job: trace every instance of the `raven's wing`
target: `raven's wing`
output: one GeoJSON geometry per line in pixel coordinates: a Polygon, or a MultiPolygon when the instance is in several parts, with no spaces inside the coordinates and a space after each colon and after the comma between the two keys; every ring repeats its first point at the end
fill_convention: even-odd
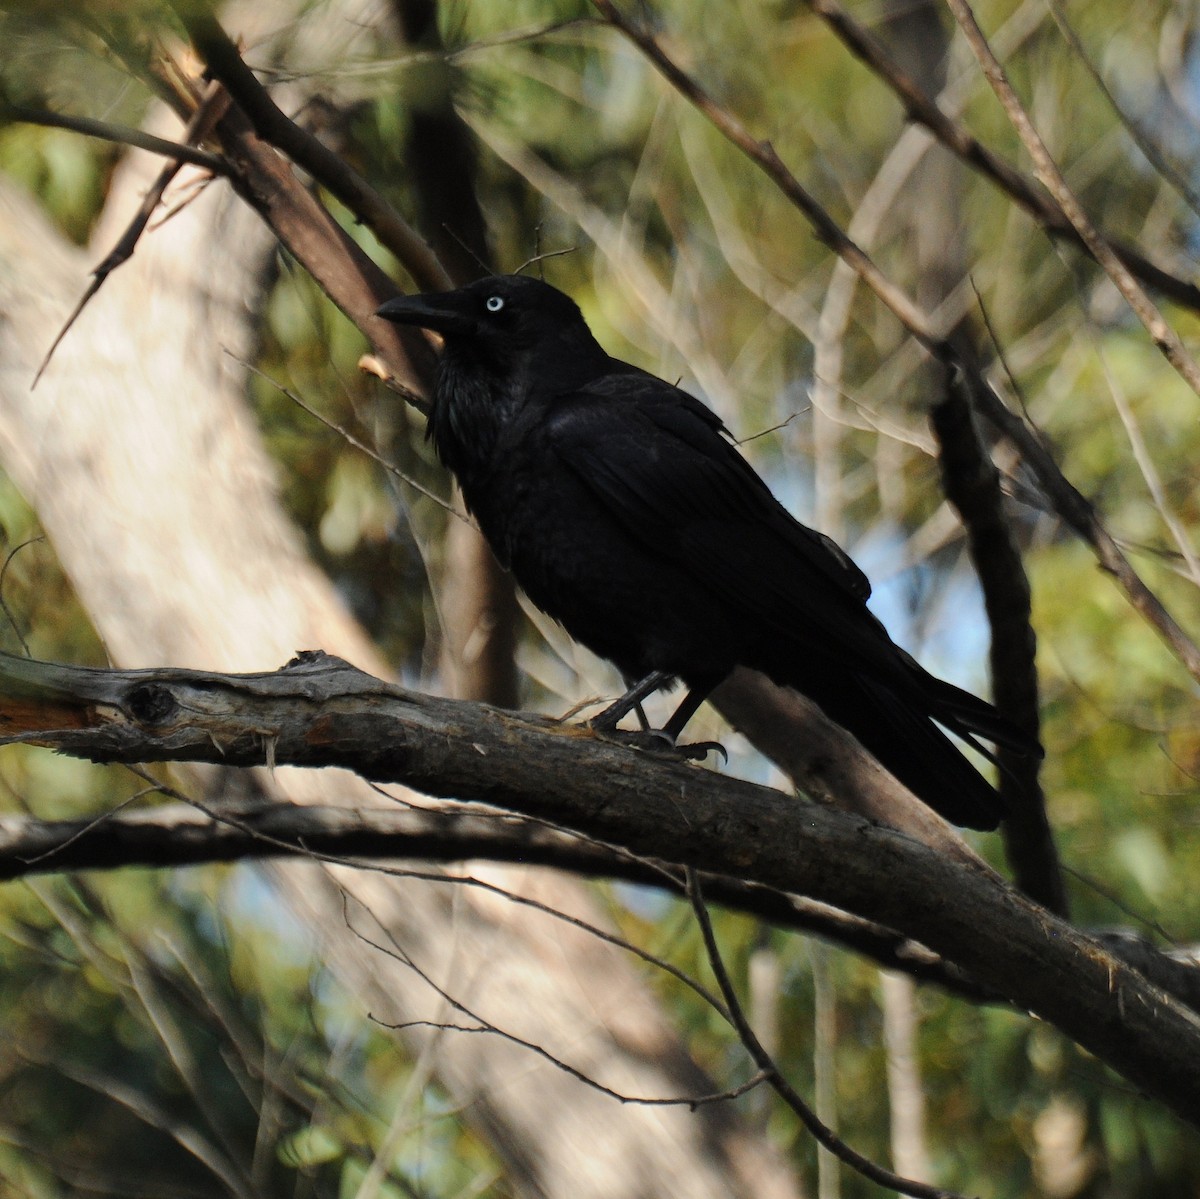
{"type": "Polygon", "coordinates": [[[746,662],[811,696],[833,719],[850,730],[914,791],[955,823],[993,828],[1001,815],[997,795],[932,721],[936,720],[971,741],[974,732],[1031,753],[1037,747],[984,701],[931,675],[895,644],[865,604],[870,588],[864,575],[832,541],[793,519],[727,438],[721,420],[699,401],[655,377],[622,373],[603,377],[541,409],[539,427],[562,466],[569,470],[629,536],[691,575],[698,586],[718,595],[742,623],[759,632],[761,662],[746,662]]]}
{"type": "Polygon", "coordinates": [[[633,373],[606,375],[555,401],[543,413],[540,428],[559,460],[591,492],[626,533],[695,577],[698,585],[714,591],[741,616],[797,646],[809,646],[822,657],[833,654],[881,679],[899,681],[907,672],[885,630],[864,605],[871,589],[865,576],[833,541],[793,519],[728,439],[721,420],[699,400],[655,377],[633,373]]]}

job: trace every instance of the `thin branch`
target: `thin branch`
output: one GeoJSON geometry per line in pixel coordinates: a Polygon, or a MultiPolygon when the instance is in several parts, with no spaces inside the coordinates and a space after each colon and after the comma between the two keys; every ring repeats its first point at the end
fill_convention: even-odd
{"type": "Polygon", "coordinates": [[[1093,505],[1065,477],[1035,430],[1007,407],[990,387],[984,386],[972,392],[972,400],[980,412],[1017,447],[1054,511],[1095,553],[1102,568],[1117,580],[1134,608],[1156,632],[1195,680],[1200,681],[1200,649],[1136,572],[1100,519],[1093,505]]]}
{"type": "Polygon", "coordinates": [[[1193,211],[1200,215],[1200,194],[1191,184],[1184,173],[1176,168],[1168,159],[1162,148],[1142,124],[1126,113],[1090,57],[1058,0],[1047,0],[1047,5],[1052,17],[1069,46],[1090,76],[1096,88],[1104,98],[1134,143],[1154,169],[1184,200],[1193,211]]]}
{"type": "MultiPolygon", "coordinates": [[[[112,250],[92,272],[92,280],[49,347],[33,378],[32,386],[36,386],[58,347],[87,305],[104,284],[111,273],[131,258],[141,237],[160,202],[167,187],[181,169],[182,162],[174,159],[163,166],[154,182],[146,192],[132,220],[112,250]]],[[[228,106],[228,95],[217,85],[209,85],[184,131],[187,142],[201,142],[210,135],[228,106]]],[[[225,173],[230,169],[225,163],[225,173]]]]}
{"type": "Polygon", "coordinates": [[[286,398],[338,436],[347,444],[365,455],[405,484],[432,501],[453,517],[467,524],[473,523],[450,503],[424,486],[348,430],[317,411],[291,390],[249,361],[227,349],[225,353],[247,371],[272,386],[286,398]]]}
{"type": "Polygon", "coordinates": [[[1188,531],[1180,518],[1171,508],[1162,479],[1122,386],[1111,366],[1104,348],[1095,336],[1093,329],[1089,325],[1087,331],[1093,342],[1093,351],[1106,379],[1111,399],[1126,432],[1133,458],[1142,476],[1155,508],[1175,543],[1178,555],[1184,565],[1179,572],[1180,576],[1190,580],[1194,586],[1200,587],[1200,562],[1188,531]]]}
{"type": "Polygon", "coordinates": [[[214,176],[227,176],[230,171],[229,163],[222,155],[205,150],[196,145],[164,139],[132,127],[100,121],[92,118],[56,113],[48,110],[0,101],[0,118],[38,126],[63,129],[84,135],[135,148],[202,168],[214,176]]]}
{"type": "MultiPolygon", "coordinates": [[[[638,857],[618,848],[535,819],[500,812],[466,813],[455,803],[439,809],[410,807],[405,813],[255,803],[242,810],[223,805],[215,808],[151,777],[141,766],[127,764],[127,770],[151,783],[154,790],[182,805],[182,812],[172,813],[171,852],[177,847],[179,826],[196,827],[181,813],[200,814],[220,840],[223,853],[242,845],[238,858],[296,854],[325,864],[358,867],[366,857],[374,873],[422,881],[470,886],[557,919],[636,956],[679,981],[724,1016],[720,1000],[695,979],[671,963],[617,935],[535,899],[473,876],[390,868],[375,860],[387,856],[457,861],[480,857],[529,865],[543,864],[609,878],[614,855],[629,872],[629,879],[682,892],[683,885],[668,864],[638,857]]],[[[157,813],[133,813],[134,830],[144,849],[143,836],[157,813]]],[[[87,822],[79,834],[86,836],[116,815],[107,813],[87,822]]],[[[4,878],[3,851],[4,818],[0,816],[0,878],[4,878]]],[[[27,864],[37,866],[56,854],[51,848],[27,864]]],[[[216,859],[194,857],[176,860],[173,864],[216,859]]],[[[78,835],[60,844],[66,850],[78,835]]]]}
{"type": "Polygon", "coordinates": [[[34,1064],[50,1067],[72,1082],[123,1107],[145,1126],[163,1133],[211,1173],[227,1192],[238,1199],[253,1199],[257,1193],[236,1162],[230,1160],[194,1126],[175,1115],[149,1095],[117,1080],[111,1073],[87,1070],[74,1062],[52,1059],[23,1047],[17,1049],[18,1056],[34,1064]]]}
{"type": "Polygon", "coordinates": [[[531,1052],[564,1073],[597,1091],[624,1104],[648,1106],[685,1106],[693,1108],[705,1104],[734,1098],[764,1081],[763,1076],[754,1076],[741,1085],[721,1092],[697,1096],[671,1097],[631,1096],[609,1087],[551,1052],[538,1042],[501,1028],[484,1018],[436,982],[389,933],[390,946],[375,940],[354,926],[347,912],[347,922],[353,934],[363,943],[395,960],[413,972],[450,1008],[475,1023],[471,1025],[458,1025],[419,1019],[395,1023],[386,1022],[371,1014],[370,1019],[380,1026],[397,1031],[417,1027],[494,1035],[531,1052]]]}
{"type": "MultiPolygon", "coordinates": [[[[897,63],[886,47],[834,0],[806,0],[811,10],[824,21],[853,55],[896,94],[908,117],[926,128],[940,143],[998,187],[1039,222],[1051,236],[1067,238],[1090,254],[1091,248],[1052,196],[973,136],[964,125],[946,113],[897,63]]],[[[1112,238],[1107,241],[1114,253],[1139,278],[1179,304],[1200,311],[1200,287],[1154,263],[1132,247],[1112,238]]]]}
{"type": "Polygon", "coordinates": [[[1104,236],[1096,229],[1049,152],[977,22],[967,0],[946,0],[984,74],[1033,161],[1037,178],[1045,185],[1089,252],[1124,298],[1150,335],[1153,342],[1182,379],[1200,396],[1200,367],[1192,357],[1175,331],[1104,236]]]}
{"type": "MultiPolygon", "coordinates": [[[[391,1024],[371,1016],[374,1023],[393,1031],[402,1031],[415,1028],[428,1028],[440,1031],[494,1035],[529,1051],[590,1088],[623,1104],[642,1106],[685,1106],[693,1110],[701,1106],[735,1099],[769,1081],[765,1072],[759,1071],[741,1084],[721,1091],[702,1095],[657,1097],[627,1095],[600,1083],[580,1069],[551,1053],[538,1042],[522,1037],[485,1022],[473,1025],[466,1025],[423,1019],[415,1019],[391,1024]]],[[[454,1001],[449,1000],[453,1006],[458,1006],[454,1001]]],[[[422,974],[426,982],[431,981],[422,974]]]]}
{"type": "Polygon", "coordinates": [[[9,570],[18,553],[28,546],[45,541],[45,535],[37,535],[27,539],[12,548],[6,556],[3,565],[0,569],[0,608],[18,640],[26,657],[31,657],[29,645],[4,595],[5,584],[9,570]]]}
{"type": "Polygon", "coordinates": [[[735,145],[770,178],[789,200],[806,215],[820,241],[845,260],[918,341],[933,353],[941,340],[941,334],[918,306],[886,277],[873,261],[842,229],[790,171],[769,141],[757,139],[730,111],[717,103],[697,81],[685,72],[666,54],[653,36],[626,18],[610,0],[592,0],[593,4],[611,25],[637,46],[667,80],[730,141],[735,145]]]}
{"type": "Polygon", "coordinates": [[[771,1086],[820,1145],[869,1181],[916,1199],[961,1199],[957,1194],[897,1175],[860,1154],[828,1128],[787,1080],[757,1037],[746,1016],[724,963],[703,897],[699,875],[690,866],[687,870],[687,893],[700,928],[710,965],[728,1009],[730,1022],[750,1056],[771,1086]]]}

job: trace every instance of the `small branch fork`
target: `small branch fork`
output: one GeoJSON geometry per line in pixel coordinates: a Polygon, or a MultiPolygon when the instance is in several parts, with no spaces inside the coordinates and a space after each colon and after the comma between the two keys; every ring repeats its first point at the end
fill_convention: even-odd
{"type": "MultiPolygon", "coordinates": [[[[92,273],[92,280],[49,347],[33,379],[35,386],[67,333],[112,272],[131,258],[142,235],[169,185],[185,162],[196,163],[196,155],[176,153],[173,144],[154,139],[140,138],[130,143],[155,152],[167,154],[170,160],[160,170],[154,182],[146,192],[132,220],[114,247],[92,273]]],[[[205,91],[189,121],[184,137],[184,149],[190,149],[209,138],[228,105],[228,97],[217,87],[210,85],[205,91]]],[[[213,175],[228,173],[227,163],[218,156],[207,154],[200,160],[213,175]]],[[[89,122],[87,128],[79,129],[96,136],[100,122],[89,122]]],[[[65,127],[79,126],[78,120],[68,125],[65,119],[57,122],[65,127]]],[[[30,119],[19,115],[24,110],[16,109],[17,119],[30,119]]],[[[51,123],[48,119],[38,123],[51,123]]]]}
{"type": "Polygon", "coordinates": [[[424,241],[383,198],[314,136],[283,114],[239,56],[237,49],[211,17],[181,5],[204,58],[212,80],[205,88],[198,87],[175,63],[164,64],[178,86],[161,89],[187,127],[186,145],[177,152],[173,143],[98,122],[9,105],[7,111],[15,119],[70,128],[84,134],[124,142],[171,158],[118,244],[96,271],[94,280],[50,348],[39,375],[76,318],[112,270],[132,254],[167,184],[185,161],[224,178],[259,215],[286,250],[303,266],[332,301],[363,331],[372,345],[373,357],[364,360],[386,385],[422,410],[434,360],[423,337],[373,317],[380,304],[398,293],[395,284],[336,223],[306,182],[301,180],[277,150],[307,171],[318,184],[346,203],[359,221],[367,225],[421,286],[448,286],[446,274],[424,241]],[[200,147],[202,141],[219,147],[218,153],[200,147]]]}

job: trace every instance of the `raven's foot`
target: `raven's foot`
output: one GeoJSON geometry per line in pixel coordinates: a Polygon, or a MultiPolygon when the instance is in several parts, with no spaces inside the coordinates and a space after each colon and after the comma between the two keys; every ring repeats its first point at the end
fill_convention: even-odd
{"type": "Polygon", "coordinates": [[[636,730],[627,730],[610,728],[594,720],[589,723],[598,736],[615,743],[657,755],[687,761],[703,761],[710,752],[719,752],[726,764],[728,760],[727,750],[718,742],[713,741],[685,744],[678,743],[667,731],[650,729],[636,730]]]}
{"type": "Polygon", "coordinates": [[[642,706],[642,700],[670,682],[670,676],[662,672],[653,671],[632,686],[617,700],[602,711],[590,721],[591,726],[598,731],[609,732],[617,732],[617,724],[629,712],[636,711],[642,730],[648,731],[648,724],[642,706]]]}

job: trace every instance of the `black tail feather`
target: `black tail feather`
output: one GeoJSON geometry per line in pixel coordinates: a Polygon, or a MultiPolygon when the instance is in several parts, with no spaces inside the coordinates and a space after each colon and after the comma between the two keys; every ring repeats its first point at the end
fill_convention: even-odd
{"type": "Polygon", "coordinates": [[[1004,749],[1026,756],[1040,758],[1044,756],[1043,748],[1032,735],[1020,728],[989,703],[956,686],[922,671],[924,688],[931,713],[936,720],[991,760],[995,761],[995,754],[978,742],[981,737],[1004,749]]]}

